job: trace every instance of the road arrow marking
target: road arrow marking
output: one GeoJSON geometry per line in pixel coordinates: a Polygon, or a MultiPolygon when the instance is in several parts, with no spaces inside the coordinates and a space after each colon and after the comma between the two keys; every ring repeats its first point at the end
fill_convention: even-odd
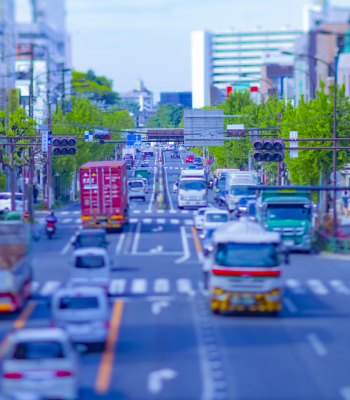
{"type": "Polygon", "coordinates": [[[162,309],[169,306],[169,302],[167,301],[157,301],[153,303],[152,302],[151,310],[154,315],[159,315],[162,309]]]}
{"type": "Polygon", "coordinates": [[[177,372],[174,370],[168,368],[152,372],[148,374],[147,388],[150,393],[156,394],[161,392],[163,388],[163,380],[168,380],[173,379],[177,376],[177,372]]]}

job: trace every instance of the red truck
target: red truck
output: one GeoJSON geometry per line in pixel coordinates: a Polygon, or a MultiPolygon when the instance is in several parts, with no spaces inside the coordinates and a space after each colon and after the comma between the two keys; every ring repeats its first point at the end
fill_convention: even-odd
{"type": "Polygon", "coordinates": [[[122,230],[124,226],[129,223],[128,206],[127,179],[126,161],[91,161],[80,167],[81,216],[84,228],[105,228],[109,230],[115,229],[122,230]]]}

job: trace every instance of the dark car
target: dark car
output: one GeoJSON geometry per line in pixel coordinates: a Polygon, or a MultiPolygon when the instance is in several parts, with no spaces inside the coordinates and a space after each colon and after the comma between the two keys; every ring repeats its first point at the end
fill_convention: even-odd
{"type": "Polygon", "coordinates": [[[171,154],[171,158],[180,158],[180,153],[176,150],[174,150],[171,154]]]}
{"type": "Polygon", "coordinates": [[[236,214],[240,216],[240,215],[244,215],[248,214],[248,202],[252,201],[253,199],[255,202],[256,198],[255,196],[250,196],[248,197],[241,197],[238,202],[236,206],[236,214]]]}
{"type": "Polygon", "coordinates": [[[194,157],[193,163],[200,163],[200,165],[203,165],[203,162],[201,158],[197,157],[195,159],[194,157]]]}
{"type": "Polygon", "coordinates": [[[88,247],[99,247],[106,248],[106,247],[108,243],[106,240],[106,233],[104,229],[84,229],[79,231],[79,232],[76,236],[72,244],[77,250],[77,248],[88,247]]]}
{"type": "Polygon", "coordinates": [[[224,186],[223,188],[219,189],[218,193],[217,194],[217,200],[219,207],[225,206],[226,204],[226,190],[224,186]]]}

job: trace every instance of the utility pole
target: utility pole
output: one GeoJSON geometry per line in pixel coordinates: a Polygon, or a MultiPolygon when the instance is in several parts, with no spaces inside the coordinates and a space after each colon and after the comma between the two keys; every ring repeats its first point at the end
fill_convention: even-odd
{"type": "MultiPolygon", "coordinates": [[[[29,220],[31,221],[33,218],[33,210],[32,206],[33,194],[33,166],[34,160],[33,149],[29,146],[28,153],[29,164],[28,183],[28,204],[29,220]]],[[[35,44],[31,43],[31,49],[30,54],[31,52],[30,75],[30,83],[29,106],[29,117],[33,120],[33,110],[34,104],[33,106],[34,99],[33,101],[34,94],[33,96],[34,88],[34,45],[35,44]]]]}
{"type": "Polygon", "coordinates": [[[65,116],[65,71],[64,66],[63,64],[62,73],[62,116],[65,116]]]}
{"type": "MultiPolygon", "coordinates": [[[[49,142],[48,146],[47,159],[47,194],[48,208],[52,208],[51,207],[53,203],[52,180],[52,166],[51,147],[49,142]]],[[[48,132],[52,131],[51,130],[51,116],[50,93],[50,60],[49,49],[47,45],[46,49],[47,57],[47,122],[48,132]]]]}

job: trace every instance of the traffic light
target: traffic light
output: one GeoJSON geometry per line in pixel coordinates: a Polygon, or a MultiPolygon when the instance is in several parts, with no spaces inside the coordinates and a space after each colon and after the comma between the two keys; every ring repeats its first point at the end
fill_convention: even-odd
{"type": "Polygon", "coordinates": [[[53,138],[52,143],[52,151],[53,155],[75,155],[76,153],[76,137],[69,136],[67,137],[57,137],[53,138]]]}
{"type": "Polygon", "coordinates": [[[279,139],[256,139],[253,143],[253,148],[254,152],[253,155],[253,159],[258,162],[281,162],[285,159],[284,151],[285,145],[283,140],[279,139]]]}
{"type": "Polygon", "coordinates": [[[103,141],[110,140],[111,136],[111,133],[109,131],[105,130],[95,130],[95,132],[93,136],[94,139],[100,140],[100,144],[102,144],[105,142],[101,143],[102,139],[103,141]]]}

